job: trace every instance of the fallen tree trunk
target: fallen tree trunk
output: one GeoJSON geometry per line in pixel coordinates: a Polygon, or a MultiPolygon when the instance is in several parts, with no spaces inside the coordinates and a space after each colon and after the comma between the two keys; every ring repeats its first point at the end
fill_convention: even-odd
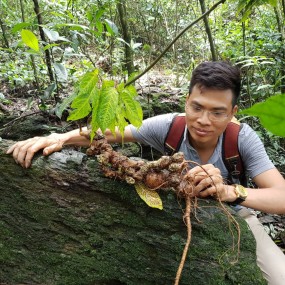
{"type": "MultiPolygon", "coordinates": [[[[59,153],[55,153],[48,157],[36,156],[31,169],[23,169],[15,163],[11,156],[4,154],[11,141],[1,140],[0,145],[0,257],[0,283],[11,284],[94,284],[98,285],[135,284],[151,285],[156,284],[173,284],[186,239],[186,227],[182,219],[184,204],[182,200],[178,200],[172,191],[159,192],[165,209],[161,210],[148,207],[138,196],[133,186],[104,177],[95,158],[88,157],[83,153],[70,149],[66,149],[59,153]]],[[[180,284],[265,284],[255,260],[255,242],[245,223],[237,217],[241,228],[241,245],[239,262],[230,264],[236,258],[237,250],[232,251],[233,235],[229,227],[228,219],[216,201],[199,200],[199,206],[192,215],[192,240],[180,284]]]]}

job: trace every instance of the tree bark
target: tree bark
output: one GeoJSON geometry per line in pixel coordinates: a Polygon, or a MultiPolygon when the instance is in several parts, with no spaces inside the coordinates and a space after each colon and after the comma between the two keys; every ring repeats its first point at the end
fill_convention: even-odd
{"type": "Polygon", "coordinates": [[[6,48],[9,48],[9,43],[6,33],[6,27],[4,23],[0,17],[0,25],[3,37],[3,38],[6,48]]]}
{"type": "Polygon", "coordinates": [[[284,64],[285,58],[285,46],[284,48],[285,42],[285,31],[284,27],[285,11],[285,7],[284,0],[282,0],[280,7],[276,6],[279,8],[274,7],[274,10],[276,18],[278,30],[280,34],[281,49],[280,52],[281,57],[280,64],[280,76],[279,74],[280,80],[280,89],[281,93],[285,93],[285,62],[284,64]]]}
{"type": "Polygon", "coordinates": [[[127,20],[126,6],[126,2],[122,0],[119,0],[117,4],[117,8],[121,25],[123,37],[124,41],[128,44],[125,44],[125,66],[129,76],[134,72],[133,53],[132,49],[130,46],[131,40],[131,36],[129,30],[128,24],[126,18],[127,20]]]}
{"type": "MultiPolygon", "coordinates": [[[[34,4],[34,10],[36,14],[38,23],[39,25],[39,29],[41,40],[43,41],[44,45],[45,46],[47,42],[44,32],[42,27],[43,23],[42,19],[39,5],[38,0],[33,0],[34,4]]],[[[51,57],[50,52],[47,48],[45,51],[45,57],[46,63],[48,70],[49,77],[51,82],[54,82],[54,76],[52,68],[52,61],[51,57]]]]}
{"type": "MultiPolygon", "coordinates": [[[[185,243],[187,232],[183,219],[184,202],[179,200],[172,191],[165,191],[160,193],[163,202],[164,210],[149,208],[138,196],[133,186],[103,177],[96,159],[72,149],[66,149],[59,153],[55,153],[48,157],[36,156],[30,169],[23,169],[14,162],[11,156],[6,155],[5,151],[12,141],[2,140],[0,144],[0,256],[0,282],[7,284],[94,284],[98,285],[127,284],[141,284],[146,285],[173,284],[185,243]]],[[[199,201],[199,206],[192,214],[192,241],[180,284],[257,284],[265,284],[255,261],[255,242],[244,221],[240,220],[241,232],[241,248],[239,262],[232,265],[230,261],[234,260],[236,251],[232,251],[232,234],[229,228],[228,220],[216,201],[205,201],[199,201]]]]}
{"type": "MultiPolygon", "coordinates": [[[[31,53],[30,57],[31,61],[31,65],[33,70],[35,80],[37,89],[39,89],[39,81],[37,71],[35,60],[34,54],[33,56],[31,53]]],[[[25,14],[23,0],[20,0],[21,13],[22,17],[22,22],[25,22],[25,14]]]]}

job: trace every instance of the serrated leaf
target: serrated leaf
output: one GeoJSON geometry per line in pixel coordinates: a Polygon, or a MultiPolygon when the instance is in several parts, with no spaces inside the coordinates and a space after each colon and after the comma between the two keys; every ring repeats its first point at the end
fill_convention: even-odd
{"type": "Polygon", "coordinates": [[[285,94],[280,94],[282,95],[278,95],[270,97],[264,102],[255,104],[252,107],[239,112],[241,114],[246,114],[259,117],[261,124],[268,130],[274,134],[278,136],[285,137],[285,123],[284,125],[285,117],[285,94]]]}
{"type": "Polygon", "coordinates": [[[134,185],[137,192],[140,197],[148,206],[162,210],[163,208],[162,201],[160,197],[156,191],[151,190],[146,186],[142,183],[138,183],[134,185]]]}
{"type": "Polygon", "coordinates": [[[124,110],[123,106],[118,106],[116,114],[117,114],[116,117],[117,125],[118,129],[122,136],[122,143],[124,139],[124,133],[125,127],[129,124],[126,120],[125,117],[126,119],[125,108],[124,110]]]}
{"type": "Polygon", "coordinates": [[[93,98],[92,103],[92,110],[91,127],[91,132],[90,136],[91,140],[92,141],[96,132],[99,128],[100,127],[98,121],[97,117],[99,104],[100,102],[101,90],[97,89],[95,90],[94,88],[94,92],[97,92],[91,97],[93,98]]]}
{"type": "Polygon", "coordinates": [[[132,91],[132,89],[128,88],[130,89],[124,89],[120,94],[125,106],[126,112],[126,117],[130,122],[130,123],[136,127],[140,127],[142,123],[143,115],[143,113],[140,105],[134,98],[134,94],[132,91]]]}
{"type": "Polygon", "coordinates": [[[32,31],[23,29],[21,32],[21,36],[24,43],[29,47],[34,50],[38,52],[39,50],[39,45],[38,40],[34,33],[32,31]]]}
{"type": "MultiPolygon", "coordinates": [[[[84,118],[89,115],[89,114],[91,111],[91,107],[89,101],[89,94],[83,94],[76,102],[79,106],[74,111],[73,109],[67,119],[68,121],[73,120],[78,120],[84,118]]],[[[73,101],[72,105],[73,103],[76,101],[73,101]]],[[[73,106],[72,106],[72,107],[76,108],[73,106]]]]}
{"type": "Polygon", "coordinates": [[[99,79],[98,77],[99,71],[100,70],[96,69],[95,70],[91,72],[87,72],[82,78],[80,81],[79,86],[80,93],[90,93],[94,87],[95,86],[97,85],[99,79]]]}
{"type": "Polygon", "coordinates": [[[91,103],[92,103],[94,99],[93,97],[97,95],[97,91],[98,87],[97,88],[98,76],[98,71],[97,69],[92,72],[89,72],[84,75],[80,82],[79,87],[79,92],[75,99],[73,101],[71,105],[71,107],[75,109],[71,113],[68,118],[68,120],[78,120],[88,116],[92,109],[91,108],[91,103]]]}
{"type": "Polygon", "coordinates": [[[104,81],[102,84],[102,89],[100,97],[100,101],[98,110],[97,117],[99,124],[100,127],[102,131],[103,132],[115,124],[115,117],[116,115],[115,110],[117,109],[118,101],[118,93],[115,87],[114,86],[114,82],[112,81],[104,81]]]}

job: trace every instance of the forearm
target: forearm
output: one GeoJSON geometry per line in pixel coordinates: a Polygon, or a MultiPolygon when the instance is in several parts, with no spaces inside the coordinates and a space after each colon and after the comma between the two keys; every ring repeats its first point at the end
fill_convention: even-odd
{"type": "MultiPolygon", "coordinates": [[[[274,187],[272,188],[264,188],[260,189],[246,188],[248,195],[244,202],[240,203],[240,205],[257,210],[263,212],[277,214],[285,214],[285,188],[279,187],[281,188],[274,187]]],[[[227,189],[226,193],[227,193],[226,197],[224,198],[224,202],[234,202],[237,197],[234,190],[234,186],[230,185],[224,185],[227,189]]]]}
{"type": "MultiPolygon", "coordinates": [[[[63,145],[69,145],[82,146],[86,146],[86,147],[90,145],[90,140],[86,137],[80,134],[80,129],[76,129],[71,131],[60,135],[60,139],[63,143],[63,145]]],[[[86,130],[86,128],[85,128],[81,130],[86,130]]]]}
{"type": "MultiPolygon", "coordinates": [[[[90,144],[90,140],[85,136],[80,133],[80,129],[78,129],[62,134],[62,137],[63,145],[68,145],[85,146],[89,146],[90,144]]],[[[113,134],[108,128],[104,133],[104,135],[108,143],[120,143],[124,141],[125,142],[134,142],[135,140],[133,136],[129,127],[126,127],[124,133],[124,137],[122,137],[122,135],[116,127],[115,134],[113,134]]],[[[83,132],[87,130],[86,126],[85,128],[81,128],[83,132]]],[[[101,132],[100,129],[99,132],[101,132]]]]}
{"type": "Polygon", "coordinates": [[[278,214],[285,214],[285,188],[280,187],[280,188],[275,187],[273,188],[269,188],[253,189],[247,188],[248,192],[248,195],[246,199],[241,205],[257,210],[267,213],[278,214]]]}

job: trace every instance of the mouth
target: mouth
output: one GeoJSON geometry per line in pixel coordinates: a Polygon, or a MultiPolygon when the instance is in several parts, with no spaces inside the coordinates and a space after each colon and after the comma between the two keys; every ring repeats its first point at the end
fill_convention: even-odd
{"type": "Polygon", "coordinates": [[[199,128],[197,128],[193,127],[194,132],[199,136],[206,136],[210,134],[211,132],[207,130],[199,128]]]}

